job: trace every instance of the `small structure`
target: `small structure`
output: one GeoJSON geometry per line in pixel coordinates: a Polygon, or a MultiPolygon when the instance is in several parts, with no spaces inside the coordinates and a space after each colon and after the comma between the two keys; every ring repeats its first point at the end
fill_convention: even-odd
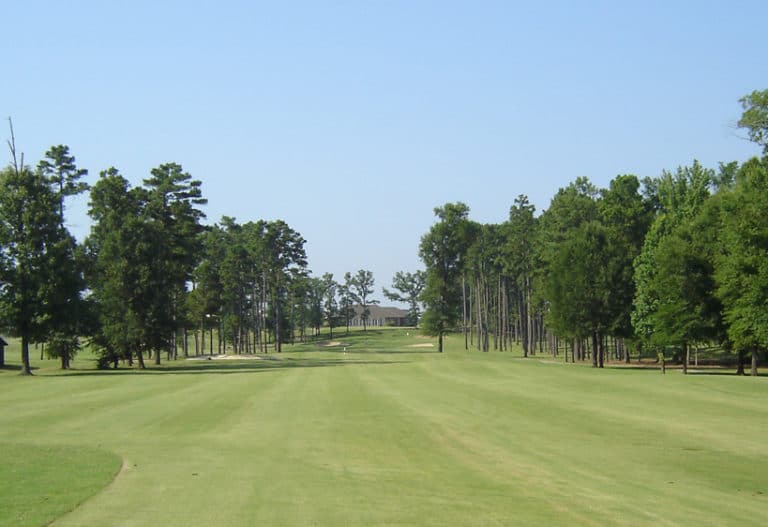
{"type": "Polygon", "coordinates": [[[4,367],[5,351],[6,346],[8,346],[8,344],[1,336],[0,338],[0,368],[4,367]]]}
{"type": "MultiPolygon", "coordinates": [[[[384,307],[376,305],[370,305],[368,308],[370,312],[366,325],[369,327],[375,327],[396,326],[400,327],[408,325],[408,311],[393,307],[384,307]]],[[[363,326],[362,314],[363,309],[360,305],[352,307],[355,311],[355,315],[350,322],[350,326],[363,326]]]]}

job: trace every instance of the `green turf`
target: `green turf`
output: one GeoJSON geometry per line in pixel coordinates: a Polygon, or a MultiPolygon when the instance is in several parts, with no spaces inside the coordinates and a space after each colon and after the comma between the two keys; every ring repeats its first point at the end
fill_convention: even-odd
{"type": "Polygon", "coordinates": [[[116,476],[122,461],[117,455],[98,449],[78,446],[61,447],[48,444],[26,444],[0,443],[0,525],[23,527],[46,525],[58,517],[72,510],[79,504],[103,489],[116,476]]]}
{"type": "Polygon", "coordinates": [[[349,337],[337,336],[340,346],[320,347],[313,344],[291,347],[278,360],[174,362],[160,370],[103,372],[89,370],[89,360],[78,359],[77,371],[61,374],[53,361],[41,361],[35,378],[23,378],[10,371],[0,372],[0,442],[75,445],[111,450],[124,460],[124,470],[103,490],[53,525],[234,525],[768,525],[768,459],[764,456],[768,425],[768,378],[681,374],[629,369],[596,370],[553,362],[547,357],[519,358],[519,354],[459,351],[457,338],[449,339],[447,353],[414,346],[431,342],[396,329],[349,337]]]}

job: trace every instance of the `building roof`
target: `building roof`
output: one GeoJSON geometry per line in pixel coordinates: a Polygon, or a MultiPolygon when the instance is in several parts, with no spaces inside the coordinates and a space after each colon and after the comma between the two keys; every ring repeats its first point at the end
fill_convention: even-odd
{"type": "MultiPolygon", "coordinates": [[[[376,319],[399,318],[404,318],[408,317],[408,311],[400,308],[374,305],[370,305],[368,308],[370,312],[369,319],[376,319]]],[[[362,306],[353,306],[357,317],[361,314],[363,310],[362,306]]]]}

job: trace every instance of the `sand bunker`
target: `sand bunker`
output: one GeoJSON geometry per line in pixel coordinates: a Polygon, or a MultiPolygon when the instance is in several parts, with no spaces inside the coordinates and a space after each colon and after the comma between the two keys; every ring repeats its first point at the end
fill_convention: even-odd
{"type": "Polygon", "coordinates": [[[218,354],[220,355],[207,356],[189,357],[185,360],[196,360],[200,361],[213,360],[280,360],[279,358],[267,355],[242,354],[238,355],[232,355],[218,354]]]}
{"type": "Polygon", "coordinates": [[[414,344],[409,346],[409,347],[414,348],[429,348],[434,347],[434,344],[432,343],[423,343],[421,344],[414,344]]]}
{"type": "Polygon", "coordinates": [[[336,341],[327,341],[329,342],[320,343],[317,345],[324,347],[337,347],[342,345],[342,342],[336,341]]]}

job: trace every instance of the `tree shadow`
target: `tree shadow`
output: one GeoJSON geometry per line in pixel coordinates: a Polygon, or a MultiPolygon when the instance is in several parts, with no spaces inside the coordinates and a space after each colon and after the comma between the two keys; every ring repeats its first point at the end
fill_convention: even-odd
{"type": "Polygon", "coordinates": [[[115,369],[93,370],[83,370],[73,369],[50,372],[45,376],[72,376],[145,375],[179,375],[255,373],[297,368],[340,367],[362,365],[384,365],[401,363],[405,361],[382,360],[330,359],[298,358],[289,357],[277,359],[265,360],[251,359],[205,360],[185,361],[181,364],[167,363],[160,366],[149,365],[144,369],[132,368],[128,367],[115,369]]]}

